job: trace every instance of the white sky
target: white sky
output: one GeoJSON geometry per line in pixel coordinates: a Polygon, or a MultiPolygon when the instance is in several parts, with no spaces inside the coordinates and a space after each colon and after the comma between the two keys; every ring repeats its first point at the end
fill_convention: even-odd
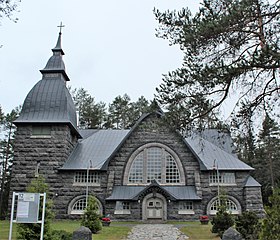
{"type": "Polygon", "coordinates": [[[14,17],[20,18],[16,24],[7,19],[3,19],[0,28],[0,45],[4,45],[0,50],[0,104],[5,113],[9,112],[15,107],[23,103],[26,96],[31,89],[41,78],[39,70],[43,69],[52,54],[51,49],[55,46],[59,30],[57,26],[62,22],[66,26],[62,31],[62,47],[65,53],[64,59],[67,73],[71,80],[69,84],[74,88],[84,87],[95,98],[96,102],[102,101],[109,104],[115,97],[127,93],[134,102],[142,95],[149,100],[153,99],[155,88],[162,82],[162,75],[181,66],[182,62],[182,53],[177,46],[170,47],[167,40],[156,38],[155,29],[158,25],[152,10],[155,7],[162,11],[175,9],[179,10],[186,6],[195,13],[199,6],[199,0],[143,0],[139,1],[127,0],[104,0],[100,1],[90,0],[77,1],[73,0],[22,0],[19,6],[19,13],[14,12],[14,17]]]}

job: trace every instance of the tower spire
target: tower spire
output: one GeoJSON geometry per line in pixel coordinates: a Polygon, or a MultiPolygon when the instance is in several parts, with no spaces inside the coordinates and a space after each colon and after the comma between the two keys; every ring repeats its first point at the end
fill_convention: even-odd
{"type": "Polygon", "coordinates": [[[63,33],[62,32],[62,28],[66,26],[61,24],[63,23],[61,22],[59,26],[56,26],[60,28],[60,30],[59,34],[63,33]]]}
{"type": "Polygon", "coordinates": [[[56,45],[52,50],[55,54],[55,52],[59,52],[62,54],[60,55],[65,55],[63,51],[61,46],[61,42],[62,28],[66,26],[62,24],[62,21],[59,26],[56,26],[60,28],[58,39],[56,45]]]}

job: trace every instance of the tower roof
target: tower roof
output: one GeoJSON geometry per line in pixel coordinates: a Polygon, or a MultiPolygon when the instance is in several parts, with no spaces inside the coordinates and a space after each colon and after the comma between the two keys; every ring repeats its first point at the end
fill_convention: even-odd
{"type": "Polygon", "coordinates": [[[60,33],[55,48],[52,49],[53,55],[48,61],[46,67],[41,72],[43,75],[42,79],[33,87],[26,97],[19,118],[13,123],[17,124],[24,123],[64,123],[70,126],[73,131],[79,136],[80,135],[77,129],[77,124],[76,109],[73,101],[64,81],[70,81],[65,71],[65,66],[61,56],[65,54],[64,53],[61,47],[61,31],[60,33]]]}

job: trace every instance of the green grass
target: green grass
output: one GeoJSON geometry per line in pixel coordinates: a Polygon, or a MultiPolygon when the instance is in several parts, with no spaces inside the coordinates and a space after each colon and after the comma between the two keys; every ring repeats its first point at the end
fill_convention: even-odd
{"type": "Polygon", "coordinates": [[[188,222],[187,221],[186,226],[181,227],[180,230],[189,237],[189,240],[218,240],[220,239],[217,235],[212,233],[211,230],[212,226],[210,223],[207,225],[201,225],[201,223],[199,222],[188,222]]]}
{"type": "MultiPolygon", "coordinates": [[[[211,233],[211,224],[207,225],[201,225],[200,222],[183,222],[173,221],[167,223],[173,224],[176,226],[184,233],[189,237],[189,240],[219,240],[220,238],[215,235],[211,233]]],[[[140,222],[112,222],[110,227],[103,227],[101,231],[97,234],[94,234],[93,237],[94,240],[118,240],[125,239],[127,235],[131,229],[135,224],[140,224],[140,222]]],[[[72,232],[80,227],[80,222],[72,220],[62,220],[60,221],[54,221],[52,224],[52,228],[55,230],[64,230],[68,232],[72,232]]],[[[8,240],[9,228],[9,221],[0,221],[0,240],[8,240]]],[[[18,224],[13,224],[13,240],[16,240],[16,225],[18,224]]]]}
{"type": "MultiPolygon", "coordinates": [[[[101,231],[97,234],[94,234],[93,237],[94,240],[117,240],[124,239],[127,235],[131,229],[133,225],[132,222],[113,222],[110,227],[103,227],[101,231]]],[[[63,220],[59,221],[54,221],[52,224],[52,229],[57,230],[64,230],[68,232],[72,232],[80,227],[80,223],[79,221],[69,220],[63,220]]],[[[0,239],[3,240],[8,240],[9,234],[9,221],[0,221],[0,239]]],[[[13,231],[12,240],[16,240],[16,223],[14,223],[13,226],[13,231]]]]}

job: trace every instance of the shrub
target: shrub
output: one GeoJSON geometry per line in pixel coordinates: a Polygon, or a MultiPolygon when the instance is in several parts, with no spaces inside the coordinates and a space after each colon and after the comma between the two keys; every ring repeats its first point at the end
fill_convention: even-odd
{"type": "Polygon", "coordinates": [[[81,225],[87,227],[91,230],[91,232],[95,234],[96,233],[102,229],[101,221],[100,220],[101,216],[98,213],[98,205],[97,200],[95,197],[91,196],[89,196],[88,201],[88,205],[84,212],[84,216],[83,214],[81,225]]]}
{"type": "Polygon", "coordinates": [[[260,233],[260,227],[261,227],[258,216],[253,212],[246,211],[237,217],[236,222],[236,230],[241,233],[244,239],[249,240],[254,240],[259,239],[258,237],[260,233]]]}
{"type": "MultiPolygon", "coordinates": [[[[37,223],[22,223],[17,225],[17,231],[18,239],[25,240],[35,240],[40,239],[41,229],[41,224],[37,223]]],[[[52,232],[50,224],[54,217],[54,212],[53,214],[52,208],[53,202],[49,199],[47,199],[46,203],[45,212],[44,233],[44,240],[53,240],[52,236],[52,232]]],[[[30,184],[27,188],[27,192],[36,193],[42,193],[46,192],[48,197],[48,186],[45,182],[44,178],[41,175],[37,178],[32,180],[30,184]]],[[[39,215],[41,218],[42,214],[42,210],[40,207],[39,215]]],[[[41,199],[40,206],[42,206],[42,201],[41,199]]]]}
{"type": "Polygon", "coordinates": [[[266,212],[267,216],[265,220],[264,218],[262,229],[261,238],[259,239],[266,240],[279,240],[280,238],[280,188],[274,190],[272,196],[270,196],[269,201],[271,205],[270,207],[266,207],[266,212]]]}
{"type": "Polygon", "coordinates": [[[213,226],[211,231],[214,233],[217,233],[221,238],[223,234],[229,227],[230,227],[234,225],[234,220],[233,216],[229,213],[227,212],[227,208],[225,204],[225,198],[223,197],[221,197],[221,205],[220,205],[216,214],[211,222],[213,226]]]}
{"type": "Polygon", "coordinates": [[[55,240],[72,240],[72,235],[74,234],[70,233],[69,233],[64,230],[54,230],[52,233],[52,239],[55,240]]]}

